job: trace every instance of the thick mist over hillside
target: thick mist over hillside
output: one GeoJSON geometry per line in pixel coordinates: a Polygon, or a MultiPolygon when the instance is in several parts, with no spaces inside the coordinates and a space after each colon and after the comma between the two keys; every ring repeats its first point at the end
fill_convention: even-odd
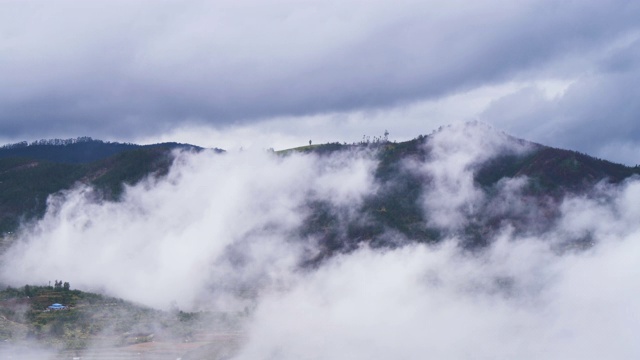
{"type": "Polygon", "coordinates": [[[0,280],[8,284],[45,283],[54,279],[67,279],[76,287],[97,291],[158,308],[167,308],[173,303],[186,310],[246,311],[250,314],[244,329],[247,340],[234,359],[328,359],[519,358],[637,358],[640,354],[637,334],[640,329],[639,277],[640,249],[640,181],[635,177],[614,185],[603,181],[582,193],[568,193],[563,197],[533,197],[526,176],[505,177],[489,187],[479,186],[477,177],[480,166],[497,157],[525,155],[535,147],[478,124],[445,128],[427,137],[422,145],[427,156],[408,156],[381,182],[376,148],[355,148],[323,154],[291,153],[283,156],[269,152],[179,153],[166,178],[152,178],[127,188],[120,202],[105,202],[89,188],[81,187],[50,197],[45,218],[20,230],[17,240],[1,257],[0,280]],[[361,211],[373,195],[390,190],[408,173],[422,180],[412,200],[424,216],[416,222],[442,236],[436,241],[425,241],[387,227],[368,238],[348,239],[354,226],[376,222],[371,213],[361,211]],[[319,204],[334,218],[329,229],[306,230],[319,204]],[[328,231],[355,244],[327,254],[326,237],[328,231]],[[468,248],[466,237],[482,237],[483,246],[468,248]]]}

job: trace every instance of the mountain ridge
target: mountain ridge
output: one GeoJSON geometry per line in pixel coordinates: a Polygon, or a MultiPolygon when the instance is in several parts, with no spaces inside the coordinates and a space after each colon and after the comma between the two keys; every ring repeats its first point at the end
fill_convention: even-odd
{"type": "MultiPolygon", "coordinates": [[[[436,179],[428,170],[419,169],[426,162],[456,164],[446,158],[457,151],[470,159],[493,146],[497,153],[479,161],[469,163],[457,170],[471,177],[470,181],[490,199],[504,181],[525,178],[520,197],[552,213],[563,197],[582,193],[601,182],[616,184],[640,173],[640,168],[617,164],[573,151],[553,148],[516,138],[482,124],[470,123],[460,127],[443,127],[428,135],[421,135],[409,141],[392,142],[382,138],[351,144],[331,143],[307,146],[275,152],[275,156],[288,156],[292,154],[331,156],[338,153],[366,151],[373,152],[377,163],[374,176],[381,190],[366,196],[360,211],[366,215],[367,221],[347,221],[337,218],[329,203],[321,201],[308,201],[309,214],[299,234],[302,238],[319,238],[324,249],[319,258],[309,260],[313,262],[337,251],[349,251],[363,241],[385,246],[384,233],[391,228],[418,242],[435,242],[452,235],[467,237],[469,246],[483,245],[482,237],[506,221],[514,223],[516,231],[525,231],[532,221],[523,215],[499,214],[475,224],[469,224],[463,229],[448,230],[428,224],[437,213],[427,213],[424,207],[425,192],[436,179]],[[442,140],[442,133],[460,131],[456,136],[473,136],[479,143],[478,148],[465,148],[465,139],[442,140]]],[[[30,145],[6,146],[0,149],[0,232],[6,234],[17,230],[22,223],[40,219],[46,210],[48,196],[80,184],[92,186],[106,201],[118,201],[125,184],[133,185],[146,177],[164,177],[174,163],[174,150],[200,152],[205,149],[188,144],[170,143],[147,145],[111,143],[80,137],[78,141],[40,141],[30,145]],[[32,157],[16,156],[16,149],[37,149],[32,157]],[[90,155],[77,155],[85,149],[90,155]],[[80,158],[93,161],[76,162],[80,158]],[[115,149],[115,153],[104,156],[115,149]]],[[[444,179],[455,183],[461,179],[444,179]]],[[[213,149],[217,154],[223,150],[213,149]]],[[[537,226],[551,226],[551,223],[537,226]]]]}
{"type": "MultiPolygon", "coordinates": [[[[176,143],[166,143],[147,145],[141,145],[118,143],[109,143],[82,137],[83,141],[64,143],[53,143],[42,141],[29,145],[7,146],[0,148],[0,233],[14,232],[22,223],[40,218],[46,209],[46,201],[49,196],[63,190],[67,190],[78,184],[85,184],[95,187],[108,200],[117,200],[122,192],[124,184],[133,184],[154,173],[158,175],[166,174],[173,160],[171,153],[176,150],[197,152],[205,149],[193,145],[176,143]]],[[[220,148],[212,151],[221,152],[220,148]]]]}
{"type": "Polygon", "coordinates": [[[39,140],[29,143],[25,141],[6,145],[0,147],[0,159],[13,158],[22,158],[68,164],[82,164],[102,160],[126,151],[143,148],[164,147],[197,151],[203,150],[203,148],[195,145],[172,142],[161,143],[146,145],[141,145],[130,143],[114,142],[104,141],[87,137],[77,137],[79,138],[61,139],[45,139],[39,140]]]}

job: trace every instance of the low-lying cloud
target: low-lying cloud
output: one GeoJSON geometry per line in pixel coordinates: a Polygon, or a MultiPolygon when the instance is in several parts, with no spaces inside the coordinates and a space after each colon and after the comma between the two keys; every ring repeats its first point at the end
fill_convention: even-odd
{"type": "Polygon", "coordinates": [[[461,255],[452,242],[435,249],[420,245],[384,252],[366,249],[334,260],[309,277],[300,278],[298,285],[287,292],[268,297],[261,302],[249,333],[251,341],[238,358],[249,359],[260,357],[283,359],[351,359],[356,358],[383,359],[450,358],[454,359],[505,358],[537,359],[542,358],[635,358],[640,350],[634,338],[638,328],[634,325],[640,310],[635,298],[640,289],[637,284],[638,244],[633,241],[639,233],[636,229],[624,239],[600,239],[605,243],[585,253],[557,255],[543,239],[501,239],[482,255],[461,255]]]}
{"type": "Polygon", "coordinates": [[[470,218],[477,217],[482,204],[485,200],[485,193],[474,184],[474,174],[483,163],[499,155],[523,154],[532,149],[532,144],[515,141],[507,135],[481,123],[475,123],[462,126],[452,126],[442,129],[431,138],[425,145],[428,152],[428,159],[424,161],[409,161],[407,165],[411,170],[421,175],[426,183],[425,190],[421,200],[425,210],[428,224],[436,227],[448,229],[456,229],[467,223],[470,218]]]}
{"type": "Polygon", "coordinates": [[[456,232],[472,218],[519,212],[548,223],[548,219],[522,198],[524,178],[502,179],[489,199],[472,180],[476,165],[499,153],[529,151],[508,137],[478,126],[444,129],[427,139],[431,156],[406,162],[405,168],[425,175],[423,197],[414,200],[435,216],[424,219],[425,224],[452,230],[444,240],[433,246],[402,239],[388,247],[371,247],[364,241],[352,252],[340,253],[311,266],[300,265],[320,251],[313,236],[300,236],[312,200],[329,203],[334,212],[354,218],[368,195],[382,190],[374,175],[377,163],[374,151],[338,152],[327,155],[278,155],[262,152],[179,154],[167,178],[148,180],[127,189],[121,203],[101,202],[91,189],[79,188],[51,198],[45,218],[22,231],[17,243],[3,255],[2,280],[14,284],[43,283],[56,278],[68,280],[77,288],[95,290],[164,309],[174,300],[183,309],[251,310],[245,330],[247,340],[234,359],[313,359],[522,358],[636,358],[640,353],[637,337],[640,314],[638,273],[640,224],[640,180],[633,178],[617,186],[600,184],[584,195],[571,195],[560,201],[553,223],[536,231],[518,232],[507,221],[489,235],[486,247],[465,251],[456,232]]]}
{"type": "Polygon", "coordinates": [[[328,199],[337,206],[356,206],[364,194],[371,191],[373,162],[368,155],[324,158],[295,155],[282,158],[267,152],[241,153],[222,155],[211,153],[178,155],[175,166],[166,178],[158,181],[152,180],[127,188],[122,202],[112,203],[99,201],[91,189],[81,188],[53,197],[49,202],[49,210],[43,220],[25,232],[17,245],[5,255],[4,277],[15,283],[44,282],[57,278],[72,279],[76,287],[104,290],[115,295],[165,309],[174,299],[181,306],[190,308],[212,289],[236,286],[251,286],[284,276],[295,267],[302,244],[292,240],[305,215],[305,202],[314,198],[328,199]]]}

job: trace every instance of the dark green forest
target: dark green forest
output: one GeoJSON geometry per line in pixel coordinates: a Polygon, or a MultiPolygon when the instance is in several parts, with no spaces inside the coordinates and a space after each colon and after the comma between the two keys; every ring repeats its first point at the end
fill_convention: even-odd
{"type": "Polygon", "coordinates": [[[5,146],[0,149],[0,234],[6,234],[15,231],[21,223],[28,222],[41,217],[45,212],[49,195],[83,184],[92,186],[107,200],[117,200],[122,192],[124,184],[133,184],[150,175],[162,176],[166,174],[173,161],[171,152],[176,149],[191,151],[202,151],[200,147],[175,143],[167,143],[143,146],[131,144],[109,143],[80,137],[80,141],[66,144],[63,140],[42,141],[31,144],[24,143],[5,146]]]}

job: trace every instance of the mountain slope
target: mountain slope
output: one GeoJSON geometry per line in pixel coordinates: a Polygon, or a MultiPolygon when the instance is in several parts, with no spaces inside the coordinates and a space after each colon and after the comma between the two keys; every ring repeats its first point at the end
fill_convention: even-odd
{"type": "Polygon", "coordinates": [[[480,124],[471,123],[462,127],[444,128],[427,136],[400,143],[381,142],[350,145],[332,144],[303,148],[302,152],[324,154],[368,148],[375,151],[378,164],[375,175],[380,190],[366,198],[360,210],[361,216],[346,220],[326,202],[312,202],[308,205],[313,209],[302,231],[302,236],[319,238],[325,250],[316,261],[335,252],[349,251],[365,241],[374,246],[394,246],[398,243],[387,238],[389,233],[401,234],[409,241],[436,242],[448,237],[456,237],[469,247],[483,246],[499,231],[508,225],[517,233],[528,234],[543,232],[554,226],[560,206],[564,198],[589,194],[597,184],[617,184],[640,173],[640,168],[617,164],[572,151],[552,148],[511,137],[480,124]],[[454,211],[466,215],[456,224],[435,220],[454,211]],[[480,199],[470,204],[455,199],[460,196],[466,196],[478,190],[480,199]],[[518,184],[508,195],[518,200],[507,200],[506,184],[518,184]],[[475,208],[466,210],[467,205],[475,208]],[[519,206],[511,206],[508,201],[519,206]]]}
{"type": "MultiPolygon", "coordinates": [[[[279,152],[277,157],[298,153],[324,157],[355,156],[364,152],[372,154],[377,164],[374,174],[377,191],[367,194],[356,216],[347,216],[325,199],[309,199],[306,206],[309,213],[298,235],[304,239],[318,239],[323,250],[317,260],[338,251],[348,251],[364,241],[376,246],[393,246],[397,241],[391,242],[385,234],[394,233],[402,234],[408,241],[435,242],[450,236],[462,237],[471,246],[483,245],[490,234],[510,224],[518,233],[553,227],[554,215],[564,197],[584,193],[599,183],[619,183],[640,172],[638,167],[631,168],[568,150],[556,149],[514,138],[480,124],[473,123],[462,126],[442,128],[429,135],[399,143],[380,140],[349,145],[336,143],[310,146],[279,152]],[[457,195],[477,190],[483,199],[474,205],[475,209],[467,211],[468,219],[460,224],[452,224],[453,219],[446,219],[448,212],[460,210],[466,205],[455,201],[457,195]],[[537,214],[544,213],[546,222],[522,209],[500,210],[504,186],[510,182],[518,184],[517,199],[537,214]],[[445,207],[433,205],[431,199],[443,196],[451,198],[445,207]]],[[[39,218],[45,213],[47,196],[81,183],[94,186],[106,200],[117,200],[125,184],[133,184],[150,175],[159,176],[166,174],[173,161],[171,151],[177,148],[200,151],[197,147],[173,143],[148,146],[108,143],[87,139],[66,144],[42,143],[0,149],[0,232],[14,231],[21,222],[39,218]],[[114,152],[117,154],[91,162],[77,162],[114,152]],[[9,156],[26,154],[30,148],[32,158],[9,156]]]]}
{"type": "Polygon", "coordinates": [[[167,143],[148,145],[140,145],[129,143],[107,142],[93,139],[89,137],[81,137],[74,139],[64,139],[41,140],[30,143],[25,142],[10,144],[0,147],[0,159],[20,158],[64,164],[82,164],[94,162],[108,158],[121,153],[133,150],[140,149],[161,147],[164,148],[176,148],[196,150],[203,149],[193,145],[176,143],[167,143]]]}
{"type": "Polygon", "coordinates": [[[28,285],[18,288],[8,287],[0,291],[0,355],[24,352],[15,350],[23,346],[27,348],[34,345],[34,340],[58,358],[68,359],[74,357],[91,358],[100,354],[109,358],[139,358],[141,352],[147,357],[159,359],[175,359],[195,349],[202,351],[212,345],[232,347],[238,339],[234,338],[224,343],[209,334],[213,329],[222,334],[237,333],[238,326],[243,317],[241,313],[218,313],[208,312],[188,313],[175,309],[164,311],[153,309],[123,300],[94,293],[70,289],[68,282],[64,288],[61,281],[55,286],[42,286],[28,285]],[[52,303],[64,304],[62,310],[47,310],[52,303]],[[151,346],[130,348],[138,344],[152,345],[156,343],[157,351],[151,346]]]}
{"type": "MultiPolygon", "coordinates": [[[[415,350],[405,353],[410,358],[461,334],[476,340],[479,328],[498,332],[484,341],[502,345],[524,322],[535,329],[508,345],[514,349],[530,339],[550,338],[588,323],[615,322],[613,339],[633,338],[627,310],[635,306],[640,208],[638,170],[583,155],[521,140],[476,123],[445,128],[410,141],[307,146],[282,152],[260,151],[233,152],[220,156],[208,151],[181,153],[174,159],[163,151],[124,152],[82,168],[81,182],[99,187],[97,191],[87,191],[85,186],[52,197],[44,217],[6,239],[10,246],[0,251],[0,279],[17,289],[24,284],[46,284],[49,279],[69,279],[76,285],[158,309],[176,306],[186,310],[247,314],[246,342],[238,358],[254,359],[269,354],[277,357],[295,343],[306,344],[293,350],[287,358],[296,359],[325,348],[327,337],[335,344],[356,344],[372,328],[366,339],[389,340],[387,358],[393,358],[406,334],[434,330],[416,340],[415,350]],[[128,187],[123,195],[104,184],[119,184],[122,179],[133,182],[150,173],[150,180],[128,187]]],[[[79,327],[37,311],[33,318],[43,326],[33,334],[59,336],[61,322],[73,341],[79,327]]],[[[0,324],[19,337],[31,328],[7,312],[6,321],[0,324]]],[[[28,163],[13,163],[14,173],[24,173],[41,167],[28,163]]],[[[588,340],[601,337],[602,327],[593,327],[597,331],[579,335],[588,340]]],[[[212,358],[217,349],[207,347],[199,358],[212,358]]],[[[339,345],[329,358],[339,358],[345,348],[339,345]]],[[[78,310],[79,324],[91,317],[78,310]]],[[[25,185],[36,179],[24,176],[25,185]]],[[[536,353],[549,353],[543,345],[536,353]]]]}
{"type": "Polygon", "coordinates": [[[86,140],[67,144],[60,144],[40,142],[33,145],[6,147],[0,149],[0,233],[15,231],[21,222],[38,218],[45,213],[47,196],[68,189],[79,183],[93,186],[104,195],[106,199],[117,199],[123,188],[123,184],[133,184],[150,174],[161,175],[166,174],[173,160],[172,151],[178,149],[190,151],[199,151],[203,149],[195,146],[175,143],[168,143],[142,146],[130,144],[106,143],[96,140],[86,140]]]}

